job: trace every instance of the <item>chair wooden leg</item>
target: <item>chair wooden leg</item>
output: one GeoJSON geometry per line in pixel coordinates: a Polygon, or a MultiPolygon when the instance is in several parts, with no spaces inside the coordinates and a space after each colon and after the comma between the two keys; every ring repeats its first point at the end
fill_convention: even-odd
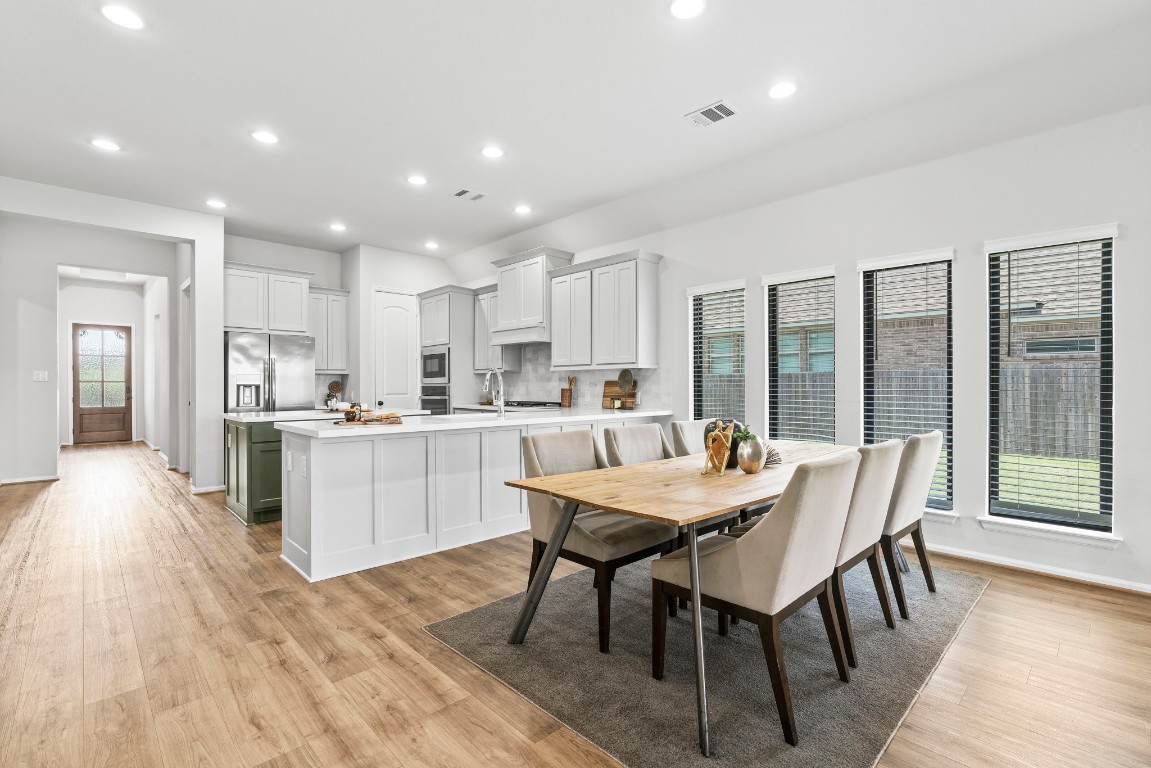
{"type": "Polygon", "coordinates": [[[843,571],[838,566],[833,573],[832,582],[834,605],[839,625],[847,662],[852,668],[857,667],[857,662],[852,625],[850,620],[843,581],[843,571]]]}
{"type": "Polygon", "coordinates": [[[668,615],[674,618],[678,616],[678,607],[679,601],[674,596],[666,595],[666,600],[668,607],[668,615]]]}
{"type": "Polygon", "coordinates": [[[929,591],[934,593],[936,590],[935,583],[927,549],[925,545],[922,529],[922,520],[918,525],[912,529],[911,534],[916,551],[929,591]]]}
{"type": "Polygon", "coordinates": [[[825,588],[817,597],[825,627],[839,674],[840,679],[844,682],[850,682],[850,673],[832,597],[833,589],[832,583],[835,579],[829,578],[825,584],[825,588]]]}
{"type": "Polygon", "coordinates": [[[736,626],[739,622],[739,618],[734,615],[730,617],[730,622],[731,626],[736,626]]]}
{"type": "Polygon", "coordinates": [[[897,544],[891,536],[885,535],[881,538],[880,543],[892,585],[901,618],[909,620],[909,615],[906,598],[894,549],[897,544]]]}
{"type": "Polygon", "coordinates": [[[534,578],[543,554],[546,544],[533,538],[532,545],[533,545],[531,559],[529,574],[529,585],[534,578]]]}
{"type": "Polygon", "coordinates": [[[598,623],[600,652],[609,653],[610,625],[610,608],[612,575],[607,567],[601,564],[596,567],[596,580],[598,584],[597,592],[598,596],[598,623]]]}
{"type": "Polygon", "coordinates": [[[887,590],[887,586],[880,563],[881,553],[881,547],[877,541],[867,560],[885,621],[888,627],[892,629],[896,627],[887,590]]]}
{"type": "Polygon", "coordinates": [[[725,613],[721,612],[718,615],[718,635],[726,637],[729,632],[729,615],[725,613]]]}
{"type": "Polygon", "coordinates": [[[663,593],[663,582],[653,579],[652,584],[652,675],[654,679],[662,680],[664,675],[664,667],[666,644],[666,635],[668,612],[669,607],[675,602],[663,593]]]}
{"type": "Polygon", "coordinates": [[[798,739],[790,689],[787,677],[779,628],[779,621],[777,617],[764,615],[759,618],[758,625],[764,654],[786,742],[794,746],[798,744],[798,739]]]}

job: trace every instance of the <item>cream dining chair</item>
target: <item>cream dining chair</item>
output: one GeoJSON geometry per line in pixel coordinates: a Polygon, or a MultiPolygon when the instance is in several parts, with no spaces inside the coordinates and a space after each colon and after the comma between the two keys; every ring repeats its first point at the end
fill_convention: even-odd
{"type": "Polygon", "coordinates": [[[671,421],[672,444],[676,456],[681,457],[705,452],[704,431],[706,426],[713,419],[701,419],[697,420],[671,421]]]}
{"type": "MultiPolygon", "coordinates": [[[[815,598],[818,602],[840,679],[846,683],[850,677],[832,597],[832,577],[844,531],[853,486],[860,457],[857,451],[844,451],[827,458],[799,465],[772,512],[742,538],[719,536],[699,541],[698,572],[702,604],[721,612],[733,615],[757,624],[786,742],[793,745],[799,742],[780,636],[780,623],[815,598]]],[[[655,679],[663,679],[668,610],[672,598],[690,597],[689,562],[686,548],[652,562],[652,674],[655,679]]]]}
{"type": "Polygon", "coordinates": [[[922,531],[922,520],[942,448],[943,433],[937,430],[928,433],[909,437],[904,446],[883,532],[880,541],[901,618],[908,619],[909,613],[901,576],[896,559],[895,548],[900,540],[909,533],[912,537],[924,577],[930,592],[937,591],[922,531]]]}
{"type": "MultiPolygon", "coordinates": [[[[619,514],[581,507],[564,541],[559,556],[593,569],[598,598],[599,643],[601,652],[609,652],[611,584],[617,568],[671,550],[679,534],[676,527],[619,514]]],[[[608,464],[593,433],[589,429],[569,432],[523,436],[522,441],[525,478],[537,477],[606,468],[608,464]]],[[[545,548],[563,513],[562,503],[552,497],[533,492],[528,494],[528,506],[533,545],[529,581],[534,577],[545,548]]]]}

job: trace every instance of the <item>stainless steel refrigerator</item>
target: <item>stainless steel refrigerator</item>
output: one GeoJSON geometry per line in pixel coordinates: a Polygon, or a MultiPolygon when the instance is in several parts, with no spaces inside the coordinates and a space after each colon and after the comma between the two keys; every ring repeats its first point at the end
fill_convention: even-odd
{"type": "Polygon", "coordinates": [[[229,413],[298,410],[315,410],[315,339],[309,336],[239,332],[226,332],[225,337],[225,354],[226,408],[229,413]]]}

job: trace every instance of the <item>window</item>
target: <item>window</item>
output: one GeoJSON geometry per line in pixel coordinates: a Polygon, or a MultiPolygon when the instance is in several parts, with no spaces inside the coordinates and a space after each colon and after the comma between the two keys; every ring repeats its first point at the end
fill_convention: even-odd
{"type": "Polygon", "coordinates": [[[989,510],[991,514],[1107,531],[1112,529],[1112,240],[1104,239],[989,254],[990,318],[990,467],[989,510]]]}
{"type": "Polygon", "coordinates": [[[869,444],[939,430],[945,435],[940,458],[929,494],[928,507],[950,510],[953,506],[952,357],[951,260],[863,271],[863,380],[864,444],[869,444]]]}
{"type": "Polygon", "coordinates": [[[768,436],[774,439],[793,439],[835,442],[834,277],[767,285],[768,318],[768,436]]]}
{"type": "Polygon", "coordinates": [[[693,363],[692,374],[693,418],[732,418],[743,421],[744,414],[744,288],[696,294],[691,297],[693,325],[693,363]]]}

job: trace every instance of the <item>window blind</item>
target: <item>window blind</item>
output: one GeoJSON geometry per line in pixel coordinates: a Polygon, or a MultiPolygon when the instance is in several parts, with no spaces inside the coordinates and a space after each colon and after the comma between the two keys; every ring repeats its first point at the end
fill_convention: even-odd
{"type": "Polygon", "coordinates": [[[1112,241],[1108,239],[990,254],[989,261],[990,394],[989,508],[991,514],[1107,531],[1111,530],[1112,500],[1112,392],[1113,381],[1112,320],[1112,241]]]}
{"type": "Polygon", "coordinates": [[[770,438],[835,442],[835,405],[834,276],[768,286],[768,434],[770,438]]]}
{"type": "Polygon", "coordinates": [[[692,296],[693,325],[693,365],[692,372],[693,418],[732,418],[743,421],[745,416],[744,317],[744,289],[740,288],[692,296]]]}
{"type": "Polygon", "coordinates": [[[928,507],[943,509],[953,508],[953,395],[951,261],[939,261],[863,272],[863,377],[864,443],[870,444],[940,429],[945,438],[928,499],[928,507]]]}

